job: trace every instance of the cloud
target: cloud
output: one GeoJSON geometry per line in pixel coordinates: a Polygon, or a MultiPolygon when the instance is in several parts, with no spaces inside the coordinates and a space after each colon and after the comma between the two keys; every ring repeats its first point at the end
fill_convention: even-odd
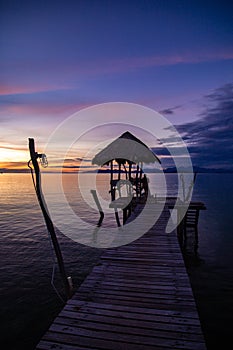
{"type": "Polygon", "coordinates": [[[199,54],[191,53],[193,54],[187,53],[182,53],[179,55],[169,55],[163,56],[155,55],[140,57],[129,58],[120,60],[116,60],[112,66],[112,69],[116,70],[129,68],[133,69],[154,67],[159,66],[168,66],[180,64],[194,64],[213,61],[217,61],[228,60],[233,59],[233,52],[231,51],[227,52],[223,52],[218,52],[197,53],[199,54]]]}
{"type": "Polygon", "coordinates": [[[29,94],[41,92],[55,91],[62,90],[68,90],[71,88],[70,87],[52,84],[41,85],[37,83],[35,84],[24,84],[19,85],[11,84],[3,85],[5,84],[0,85],[0,95],[12,95],[25,94],[29,94]]]}
{"type": "Polygon", "coordinates": [[[152,152],[153,152],[158,156],[160,157],[163,156],[161,157],[166,156],[164,157],[170,156],[170,153],[166,147],[153,147],[151,148],[152,152]]]}
{"type": "Polygon", "coordinates": [[[175,113],[173,112],[177,109],[181,108],[183,106],[179,105],[177,106],[176,106],[169,108],[164,109],[158,112],[161,114],[164,115],[171,115],[175,113]]]}
{"type": "Polygon", "coordinates": [[[188,148],[193,160],[194,165],[202,166],[212,168],[218,168],[222,167],[227,168],[231,168],[233,164],[233,83],[228,83],[205,96],[205,98],[207,105],[205,109],[200,115],[201,118],[197,121],[176,126],[176,127],[183,137],[184,140],[187,144],[188,148]]]}
{"type": "MultiPolygon", "coordinates": [[[[48,114],[51,115],[68,113],[70,114],[86,107],[90,105],[88,104],[70,104],[64,102],[64,104],[60,103],[55,104],[49,103],[33,102],[35,103],[27,104],[23,104],[13,105],[9,104],[3,108],[4,113],[8,113],[11,114],[11,118],[17,118],[18,115],[31,116],[35,114],[38,115],[38,114],[43,115],[47,118],[48,114]]],[[[9,117],[8,120],[6,121],[9,121],[9,117]]]]}
{"type": "Polygon", "coordinates": [[[173,109],[171,109],[167,108],[169,109],[165,109],[161,111],[158,112],[164,115],[169,115],[174,114],[174,113],[173,109]]]}
{"type": "Polygon", "coordinates": [[[138,70],[156,67],[180,65],[181,64],[196,64],[208,62],[224,61],[233,59],[233,51],[230,49],[225,51],[221,50],[212,52],[182,52],[179,54],[174,54],[139,56],[106,59],[97,59],[88,61],[78,60],[67,60],[65,69],[64,66],[64,61],[59,61],[59,58],[55,63],[52,59],[39,62],[4,62],[0,64],[0,69],[4,74],[4,78],[7,82],[7,86],[0,86],[0,94],[32,92],[57,90],[64,89],[72,89],[72,83],[77,79],[83,79],[83,77],[93,77],[98,75],[123,73],[138,70]],[[25,81],[25,77],[32,73],[36,80],[36,85],[31,82],[22,84],[22,81],[25,81]],[[41,84],[40,81],[47,82],[46,84],[41,84]],[[67,84],[63,82],[69,82],[67,84]],[[11,81],[13,81],[11,86],[11,81]]]}
{"type": "Polygon", "coordinates": [[[28,169],[27,165],[27,161],[23,162],[24,161],[16,161],[14,162],[0,162],[0,167],[1,171],[5,170],[9,170],[9,169],[13,171],[14,170],[26,170],[28,169]]]}
{"type": "Polygon", "coordinates": [[[47,92],[31,94],[21,94],[0,96],[1,113],[0,117],[2,122],[9,122],[9,119],[14,119],[18,116],[26,116],[39,115],[37,114],[43,115],[47,118],[48,114],[50,115],[71,114],[77,111],[96,103],[96,101],[82,101],[74,95],[69,95],[60,93],[54,91],[52,94],[47,92]]]}
{"type": "Polygon", "coordinates": [[[4,143],[1,142],[1,140],[0,140],[1,144],[0,148],[4,150],[8,150],[19,151],[23,151],[27,150],[26,146],[13,145],[9,145],[5,146],[4,143]]]}
{"type": "Polygon", "coordinates": [[[74,161],[85,162],[91,163],[91,161],[92,159],[78,157],[74,159],[76,160],[74,161]]]}
{"type": "Polygon", "coordinates": [[[76,157],[78,158],[66,158],[63,163],[62,159],[61,161],[62,165],[60,165],[64,168],[75,168],[79,169],[86,168],[90,168],[92,166],[91,161],[91,159],[84,159],[80,157],[76,157]],[[85,165],[83,164],[84,162],[85,164],[85,165]]]}

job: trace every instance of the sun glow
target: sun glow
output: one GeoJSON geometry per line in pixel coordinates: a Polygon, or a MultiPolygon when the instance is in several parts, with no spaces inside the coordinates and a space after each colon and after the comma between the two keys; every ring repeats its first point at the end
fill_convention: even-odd
{"type": "Polygon", "coordinates": [[[12,149],[4,148],[0,147],[0,162],[15,162],[24,161],[29,158],[29,154],[28,151],[24,150],[12,149]]]}

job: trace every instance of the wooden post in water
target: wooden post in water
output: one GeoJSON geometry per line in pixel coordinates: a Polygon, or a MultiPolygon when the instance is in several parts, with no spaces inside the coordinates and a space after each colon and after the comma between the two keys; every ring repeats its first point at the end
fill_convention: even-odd
{"type": "Polygon", "coordinates": [[[91,190],[91,193],[93,197],[99,211],[100,217],[99,221],[98,222],[97,226],[100,227],[104,218],[104,213],[102,209],[101,205],[97,196],[96,190],[91,190]]]}
{"type": "Polygon", "coordinates": [[[52,221],[49,215],[48,211],[43,195],[41,188],[41,182],[40,169],[37,160],[38,158],[42,158],[42,154],[38,154],[35,150],[35,144],[33,138],[29,138],[29,148],[31,160],[33,165],[36,177],[35,188],[39,204],[42,211],[47,228],[50,235],[56,256],[60,272],[64,286],[67,299],[71,298],[72,292],[72,287],[70,283],[70,277],[67,278],[63,259],[59,244],[56,235],[52,221]]]}

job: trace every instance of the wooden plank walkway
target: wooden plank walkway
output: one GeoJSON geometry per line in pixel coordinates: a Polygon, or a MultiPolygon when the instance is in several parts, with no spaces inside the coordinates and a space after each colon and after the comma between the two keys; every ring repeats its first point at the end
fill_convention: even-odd
{"type": "Polygon", "coordinates": [[[105,349],[118,350],[194,349],[199,350],[206,349],[198,315],[191,287],[175,232],[165,234],[165,229],[170,212],[165,208],[160,218],[151,230],[138,240],[126,246],[106,250],[98,264],[94,268],[73,297],[66,305],[37,346],[37,350],[59,349],[64,350],[105,349]]]}

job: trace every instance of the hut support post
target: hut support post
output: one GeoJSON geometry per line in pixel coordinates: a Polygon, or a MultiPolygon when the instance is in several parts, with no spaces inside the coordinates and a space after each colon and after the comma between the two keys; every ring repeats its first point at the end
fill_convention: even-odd
{"type": "Polygon", "coordinates": [[[111,169],[111,173],[110,186],[111,199],[112,201],[115,200],[115,187],[113,183],[113,160],[111,160],[110,165],[111,169]]]}
{"type": "Polygon", "coordinates": [[[115,209],[115,216],[118,227],[120,227],[121,226],[119,216],[117,209],[115,209]]]}
{"type": "Polygon", "coordinates": [[[35,152],[35,144],[33,138],[29,138],[29,148],[31,160],[33,165],[36,177],[36,181],[35,185],[36,193],[40,207],[42,211],[47,228],[50,235],[56,256],[60,272],[64,286],[65,292],[68,300],[72,295],[72,289],[70,281],[70,277],[67,278],[63,259],[59,244],[56,235],[52,221],[50,217],[44,200],[43,195],[41,188],[41,179],[39,166],[37,160],[39,158],[43,156],[35,152]]]}
{"type": "MultiPolygon", "coordinates": [[[[132,163],[133,162],[129,161],[129,170],[128,174],[129,180],[129,184],[131,184],[132,176],[131,177],[132,169],[132,163]]],[[[129,185],[129,194],[131,197],[132,193],[132,187],[133,186],[129,185]]]]}
{"type": "Polygon", "coordinates": [[[139,181],[138,177],[139,173],[139,166],[137,163],[136,176],[136,195],[137,199],[139,195],[139,181]]]}
{"type": "Polygon", "coordinates": [[[141,194],[142,190],[142,170],[143,164],[141,161],[140,174],[140,198],[141,196],[142,192],[141,194]]]}
{"type": "Polygon", "coordinates": [[[119,161],[118,174],[118,182],[121,178],[121,164],[119,161]]]}
{"type": "Polygon", "coordinates": [[[131,176],[132,168],[132,164],[133,163],[129,162],[129,181],[131,181],[131,176]]]}
{"type": "Polygon", "coordinates": [[[102,209],[101,205],[97,196],[96,190],[91,190],[91,193],[93,197],[99,211],[100,217],[97,225],[99,228],[102,224],[102,222],[104,218],[104,213],[102,209]]]}

